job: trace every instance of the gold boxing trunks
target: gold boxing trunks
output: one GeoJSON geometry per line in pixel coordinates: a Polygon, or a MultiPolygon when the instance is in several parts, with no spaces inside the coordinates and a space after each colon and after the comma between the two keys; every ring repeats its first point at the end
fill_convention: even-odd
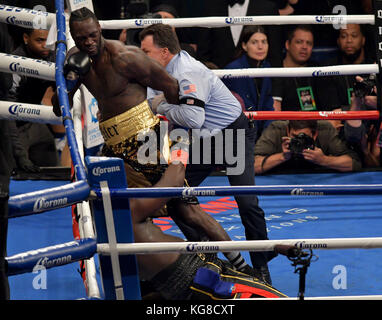
{"type": "Polygon", "coordinates": [[[134,188],[143,187],[150,187],[158,181],[167,167],[169,151],[169,142],[168,135],[160,135],[160,119],[153,114],[147,100],[121,114],[105,121],[100,122],[99,127],[105,141],[103,153],[106,156],[122,158],[125,163],[128,187],[134,188]],[[138,140],[138,133],[148,137],[155,133],[156,136],[156,159],[152,159],[150,162],[139,160],[139,149],[147,142],[138,140]],[[164,141],[160,142],[158,137],[161,137],[164,141]]]}

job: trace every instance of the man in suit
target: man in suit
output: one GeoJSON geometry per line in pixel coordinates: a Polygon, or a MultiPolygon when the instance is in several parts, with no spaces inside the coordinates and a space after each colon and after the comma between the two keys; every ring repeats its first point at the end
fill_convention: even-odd
{"type": "MultiPolygon", "coordinates": [[[[243,27],[243,25],[231,25],[230,27],[214,28],[206,28],[202,29],[199,35],[198,54],[200,60],[213,62],[220,68],[222,68],[232,61],[234,52],[243,27]]],[[[205,5],[205,10],[206,16],[224,16],[226,17],[275,15],[279,15],[278,9],[276,4],[268,0],[209,0],[205,5]]],[[[281,66],[282,56],[281,26],[266,26],[266,31],[269,38],[269,60],[272,66],[281,66]]]]}

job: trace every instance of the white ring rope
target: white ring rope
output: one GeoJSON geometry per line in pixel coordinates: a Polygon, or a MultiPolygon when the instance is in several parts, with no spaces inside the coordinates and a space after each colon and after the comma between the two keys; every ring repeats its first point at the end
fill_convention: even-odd
{"type": "Polygon", "coordinates": [[[47,29],[54,23],[56,16],[55,14],[32,9],[22,8],[0,4],[0,22],[26,28],[41,29],[47,29]]]}
{"type": "MultiPolygon", "coordinates": [[[[344,65],[321,67],[282,68],[268,68],[228,69],[224,69],[212,70],[218,77],[223,78],[257,77],[317,77],[330,76],[353,75],[379,73],[378,64],[363,64],[361,65],[344,65]]],[[[55,63],[8,54],[0,53],[0,72],[15,73],[26,76],[55,81],[55,63]]]]}
{"type": "Polygon", "coordinates": [[[228,17],[212,17],[190,18],[160,19],[143,19],[111,20],[103,20],[99,21],[102,29],[118,29],[143,28],[149,25],[161,23],[168,24],[175,27],[204,27],[208,28],[225,27],[236,25],[279,25],[302,24],[316,24],[320,25],[329,24],[343,25],[348,24],[375,24],[375,19],[374,15],[328,15],[324,16],[302,15],[295,15],[291,16],[250,16],[228,17]]]}
{"type": "MultiPolygon", "coordinates": [[[[334,24],[338,25],[351,24],[375,24],[375,19],[374,15],[295,15],[291,16],[249,16],[227,17],[212,17],[190,18],[160,19],[138,19],[116,20],[100,20],[100,24],[103,29],[142,28],[150,24],[163,23],[171,25],[175,27],[205,27],[209,28],[220,27],[227,27],[233,25],[278,25],[301,24],[316,24],[320,25],[327,24],[334,24]]],[[[45,29],[49,29],[55,20],[55,14],[45,12],[5,5],[0,5],[0,22],[14,25],[26,28],[45,29]]]]}
{"type": "Polygon", "coordinates": [[[14,55],[12,54],[0,53],[0,72],[11,73],[15,73],[24,76],[42,79],[47,80],[55,81],[55,63],[43,60],[34,59],[21,56],[14,55]]]}
{"type": "MultiPolygon", "coordinates": [[[[382,248],[382,237],[376,237],[372,238],[340,238],[306,239],[269,240],[232,241],[219,241],[197,242],[173,242],[151,243],[143,243],[117,244],[117,249],[120,255],[139,254],[147,254],[171,252],[187,253],[204,252],[237,251],[273,251],[276,245],[287,245],[302,249],[355,249],[353,248],[363,249],[382,248]]],[[[110,246],[107,244],[97,244],[97,251],[99,254],[110,255],[110,246]]]]}
{"type": "Polygon", "coordinates": [[[4,101],[0,101],[0,119],[14,120],[18,120],[32,122],[52,124],[62,124],[62,118],[56,116],[53,112],[53,107],[46,105],[39,105],[22,103],[16,102],[4,101]]]}
{"type": "Polygon", "coordinates": [[[237,69],[225,69],[213,70],[218,77],[223,78],[234,78],[257,77],[259,78],[264,77],[312,77],[337,76],[367,74],[379,73],[378,64],[363,64],[361,65],[341,65],[322,67],[308,67],[286,68],[259,68],[237,69]]]}

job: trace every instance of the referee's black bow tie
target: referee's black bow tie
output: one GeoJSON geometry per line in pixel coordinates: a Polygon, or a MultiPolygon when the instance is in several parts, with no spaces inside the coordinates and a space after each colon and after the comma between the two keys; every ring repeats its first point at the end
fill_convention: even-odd
{"type": "Polygon", "coordinates": [[[228,0],[228,3],[231,7],[237,3],[241,5],[246,1],[244,0],[228,0]]]}

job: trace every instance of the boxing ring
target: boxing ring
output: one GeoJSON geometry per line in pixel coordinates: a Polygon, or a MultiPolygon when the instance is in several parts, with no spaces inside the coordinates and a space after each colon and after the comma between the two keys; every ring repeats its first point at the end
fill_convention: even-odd
{"type": "MultiPolygon", "coordinates": [[[[301,249],[312,249],[319,259],[311,264],[307,279],[307,295],[314,290],[313,296],[343,296],[339,299],[381,299],[382,286],[378,282],[380,274],[380,251],[382,239],[378,228],[382,221],[380,196],[382,192],[379,172],[368,173],[304,175],[288,176],[274,176],[256,177],[256,187],[228,187],[223,177],[210,177],[203,186],[192,188],[155,188],[139,189],[127,188],[123,163],[121,159],[98,157],[84,157],[75,132],[76,121],[70,111],[63,70],[67,43],[63,0],[56,0],[57,46],[56,64],[46,64],[40,61],[1,53],[0,71],[17,73],[40,78],[56,80],[62,114],[62,119],[53,116],[52,107],[0,102],[0,116],[4,118],[51,123],[64,123],[75,173],[75,181],[13,195],[9,198],[10,229],[20,227],[22,219],[29,219],[30,225],[38,228],[39,220],[51,220],[49,226],[56,230],[53,215],[65,215],[65,208],[75,205],[81,206],[80,237],[75,240],[51,243],[38,249],[28,248],[11,254],[7,257],[9,277],[14,278],[30,273],[37,274],[67,267],[78,261],[84,261],[86,297],[90,299],[140,299],[139,281],[135,255],[154,251],[158,253],[175,251],[184,253],[234,251],[271,251],[278,245],[291,245],[301,249]],[[131,225],[126,213],[129,209],[126,197],[157,197],[192,195],[200,197],[203,209],[210,213],[226,228],[234,241],[199,243],[191,242],[167,243],[133,243],[131,225]],[[244,241],[244,233],[238,223],[227,226],[228,222],[238,218],[232,195],[258,194],[266,215],[270,241],[244,241]],[[331,252],[343,250],[342,254],[336,257],[331,252]],[[92,203],[93,213],[88,206],[88,201],[92,203]],[[327,261],[324,268],[319,264],[323,261],[327,261]],[[97,256],[99,265],[93,260],[97,256]],[[316,182],[309,185],[306,181],[316,182]]],[[[321,76],[374,73],[380,74],[380,65],[338,66],[298,70],[278,68],[267,70],[216,70],[220,77],[267,77],[271,74],[278,77],[301,76],[321,76]]],[[[298,279],[286,258],[280,256],[269,263],[275,287],[292,297],[297,295],[298,279]]],[[[251,19],[213,18],[209,27],[226,26],[234,22],[240,24],[279,24],[296,23],[296,16],[274,20],[276,17],[251,17],[251,19]]],[[[23,26],[31,26],[21,21],[32,21],[40,13],[13,7],[0,5],[0,21],[23,26]]],[[[320,119],[380,119],[378,110],[369,113],[333,112],[309,112],[309,116],[320,119]]],[[[291,113],[275,112],[271,114],[256,112],[247,115],[259,119],[289,119],[302,117],[301,112],[291,113]]],[[[380,25],[382,16],[377,9],[375,16],[345,16],[348,23],[364,23],[380,25]]],[[[162,22],[179,27],[205,24],[210,18],[192,21],[185,19],[158,19],[162,22]]],[[[102,28],[124,28],[133,23],[135,28],[159,22],[147,20],[127,21],[117,25],[102,22],[102,28]]],[[[159,218],[155,221],[166,232],[179,234],[177,227],[167,218],[159,218]]],[[[297,23],[333,23],[335,15],[321,18],[299,17],[297,23]]],[[[55,241],[58,237],[54,230],[50,240],[55,241]]],[[[48,22],[52,24],[52,14],[46,14],[48,22]]],[[[67,299],[80,298],[74,294],[67,299]]],[[[10,237],[19,236],[9,232],[10,237]]]]}

